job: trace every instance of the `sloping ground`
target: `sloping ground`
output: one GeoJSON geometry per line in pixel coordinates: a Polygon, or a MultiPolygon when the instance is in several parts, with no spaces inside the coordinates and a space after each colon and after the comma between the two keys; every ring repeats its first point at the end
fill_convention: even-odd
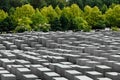
{"type": "Polygon", "coordinates": [[[120,80],[120,34],[117,32],[108,32],[102,31],[100,32],[49,32],[46,33],[42,32],[33,32],[29,33],[27,32],[23,33],[9,34],[1,34],[0,37],[0,67],[0,80],[120,80]]]}

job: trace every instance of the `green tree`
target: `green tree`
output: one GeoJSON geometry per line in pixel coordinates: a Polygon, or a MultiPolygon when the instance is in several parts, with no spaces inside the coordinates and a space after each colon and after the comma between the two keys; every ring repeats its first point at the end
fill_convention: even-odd
{"type": "Polygon", "coordinates": [[[46,32],[50,31],[51,27],[51,25],[49,24],[44,23],[46,24],[41,24],[37,27],[39,27],[39,30],[37,31],[42,31],[46,32]]]}
{"type": "Polygon", "coordinates": [[[56,12],[51,5],[47,7],[43,7],[41,10],[41,14],[46,17],[47,17],[47,18],[49,22],[52,21],[57,17],[58,17],[57,13],[56,12]]]}
{"type": "Polygon", "coordinates": [[[47,6],[47,4],[46,0],[29,0],[29,3],[35,8],[44,8],[42,7],[47,6]]]}
{"type": "Polygon", "coordinates": [[[0,10],[0,21],[1,23],[4,19],[8,17],[8,13],[2,10],[0,10]]]}
{"type": "Polygon", "coordinates": [[[42,15],[38,9],[36,9],[35,13],[32,17],[32,23],[33,21],[32,26],[34,30],[39,30],[39,25],[44,25],[42,24],[48,23],[48,21],[46,17],[42,15]]]}
{"type": "Polygon", "coordinates": [[[69,0],[69,5],[76,4],[82,9],[84,8],[84,2],[86,1],[80,0],[69,0]]]}
{"type": "Polygon", "coordinates": [[[60,19],[61,25],[61,29],[64,30],[68,30],[70,28],[72,15],[71,8],[69,7],[65,7],[62,11],[60,19]]]}
{"type": "Polygon", "coordinates": [[[10,6],[16,8],[16,7],[20,7],[21,6],[29,3],[29,1],[27,0],[9,0],[9,2],[10,6]]]}
{"type": "Polygon", "coordinates": [[[82,16],[82,11],[77,4],[72,4],[70,8],[72,15],[72,17],[77,17],[82,16]]]}
{"type": "Polygon", "coordinates": [[[115,7],[112,8],[114,9],[110,8],[109,8],[105,14],[106,20],[107,22],[108,20],[108,24],[111,26],[115,26],[120,27],[119,23],[120,21],[120,5],[116,5],[115,7]]]}
{"type": "Polygon", "coordinates": [[[59,18],[55,18],[54,21],[51,22],[51,30],[54,31],[61,31],[62,30],[61,25],[60,19],[59,18]]]}
{"type": "Polygon", "coordinates": [[[0,23],[0,32],[13,32],[13,31],[15,28],[16,27],[11,20],[9,16],[6,18],[1,22],[0,23]]]}
{"type": "Polygon", "coordinates": [[[60,16],[61,26],[63,30],[73,30],[74,28],[72,24],[73,19],[76,17],[81,17],[83,14],[82,10],[81,10],[77,4],[73,4],[69,7],[65,7],[62,11],[61,18],[60,16]]]}
{"type": "Polygon", "coordinates": [[[59,7],[58,5],[55,9],[55,10],[59,17],[61,16],[62,11],[59,7]]]}
{"type": "Polygon", "coordinates": [[[104,14],[108,9],[107,5],[104,4],[101,8],[102,13],[104,14]]]}
{"type": "Polygon", "coordinates": [[[32,23],[31,19],[27,17],[23,17],[23,18],[18,20],[18,24],[16,28],[15,27],[15,32],[22,32],[27,31],[31,31],[32,29],[30,25],[31,23],[32,25],[32,23]]]}
{"type": "Polygon", "coordinates": [[[11,15],[11,19],[13,23],[14,21],[14,25],[18,26],[19,24],[19,20],[23,20],[27,18],[31,19],[31,17],[35,14],[35,10],[34,9],[30,4],[27,4],[20,7],[17,7],[13,14],[11,15]]]}
{"type": "Polygon", "coordinates": [[[96,6],[92,8],[88,6],[87,5],[84,9],[84,16],[89,25],[92,26],[93,30],[94,29],[106,28],[102,26],[105,26],[105,21],[104,16],[103,16],[101,11],[100,11],[98,7],[96,7],[96,6]],[[103,27],[98,27],[101,26],[103,27]]]}
{"type": "Polygon", "coordinates": [[[8,12],[11,6],[10,3],[10,0],[0,0],[0,9],[1,9],[7,12],[7,10],[8,12]]]}
{"type": "Polygon", "coordinates": [[[17,7],[13,15],[13,16],[15,19],[16,20],[17,20],[24,17],[31,17],[34,16],[32,15],[36,13],[35,12],[34,8],[29,4],[25,4],[27,5],[23,5],[22,7],[17,7]]]}
{"type": "Polygon", "coordinates": [[[73,19],[73,23],[74,31],[78,31],[81,30],[86,31],[90,31],[91,29],[91,28],[88,24],[86,20],[85,20],[81,17],[76,17],[73,19]]]}
{"type": "Polygon", "coordinates": [[[66,4],[66,0],[46,0],[47,5],[52,5],[54,9],[57,5],[58,5],[61,9],[65,7],[67,3],[66,4]]]}
{"type": "Polygon", "coordinates": [[[4,24],[4,20],[8,17],[8,13],[2,10],[0,10],[0,32],[6,31],[5,30],[6,26],[4,24]]]}

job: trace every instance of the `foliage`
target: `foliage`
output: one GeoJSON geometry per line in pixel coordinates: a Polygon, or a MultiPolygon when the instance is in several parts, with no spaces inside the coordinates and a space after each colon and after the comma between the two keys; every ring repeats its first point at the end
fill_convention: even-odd
{"type": "Polygon", "coordinates": [[[51,29],[50,24],[45,24],[47,23],[43,24],[40,24],[38,27],[40,28],[37,28],[37,31],[42,31],[47,32],[51,29]]]}
{"type": "Polygon", "coordinates": [[[16,27],[12,22],[10,18],[11,17],[9,17],[5,18],[1,23],[0,21],[0,32],[12,32],[15,28],[16,27]]]}
{"type": "Polygon", "coordinates": [[[61,31],[62,30],[61,25],[60,19],[59,18],[55,18],[54,21],[51,22],[51,30],[54,31],[61,31]]]}
{"type": "Polygon", "coordinates": [[[65,7],[62,11],[60,19],[61,25],[61,29],[64,31],[69,29],[70,27],[71,20],[72,16],[71,18],[72,15],[70,7],[65,7]]]}
{"type": "Polygon", "coordinates": [[[35,10],[34,9],[30,4],[25,4],[27,5],[23,5],[22,7],[17,7],[13,15],[14,19],[18,21],[20,19],[24,17],[32,17],[33,14],[35,14],[35,10]]]}
{"type": "Polygon", "coordinates": [[[32,23],[31,19],[27,17],[22,17],[24,18],[20,19],[19,18],[18,25],[15,29],[16,32],[22,32],[27,31],[31,31],[32,29],[30,25],[31,23],[32,25],[32,23]]]}
{"type": "MultiPolygon", "coordinates": [[[[107,27],[116,26],[118,26],[116,27],[112,27],[113,30],[117,30],[118,29],[117,27],[119,27],[120,29],[120,23],[119,25],[120,19],[120,5],[117,3],[120,3],[120,1],[116,0],[108,0],[110,1],[104,0],[63,0],[35,0],[37,1],[31,0],[4,0],[4,2],[3,3],[0,3],[0,9],[1,7],[0,14],[0,32],[7,32],[11,31],[20,32],[35,30],[36,31],[51,31],[49,30],[55,31],[60,30],[64,31],[67,30],[80,31],[78,30],[85,31],[89,31],[92,29],[103,29],[107,27]],[[7,5],[9,6],[6,6],[7,5]]],[[[2,2],[2,0],[0,0],[0,2],[2,2]]]]}
{"type": "Polygon", "coordinates": [[[93,29],[97,28],[101,26],[103,27],[105,24],[104,23],[105,19],[104,21],[104,15],[103,17],[102,13],[97,6],[96,6],[92,8],[90,6],[86,6],[84,9],[84,15],[86,16],[84,16],[89,25],[92,26],[93,29]]]}
{"type": "Polygon", "coordinates": [[[47,4],[46,0],[29,0],[29,3],[35,8],[44,8],[42,7],[47,6],[47,4]]]}
{"type": "Polygon", "coordinates": [[[8,17],[8,14],[2,10],[0,10],[0,22],[4,20],[4,19],[8,17]]]}
{"type": "Polygon", "coordinates": [[[115,7],[111,8],[108,9],[105,14],[106,19],[110,25],[111,26],[116,26],[120,27],[120,23],[119,25],[120,19],[120,5],[116,5],[115,7]]]}
{"type": "Polygon", "coordinates": [[[108,9],[107,5],[104,4],[101,8],[102,13],[105,13],[108,9]]]}
{"type": "Polygon", "coordinates": [[[85,20],[81,17],[77,17],[73,19],[73,24],[75,31],[83,30],[84,31],[90,31],[91,29],[91,28],[88,24],[86,20],[85,20]]]}
{"type": "Polygon", "coordinates": [[[66,4],[66,0],[46,0],[47,5],[52,5],[54,9],[57,5],[61,7],[59,8],[64,8],[65,7],[67,3],[66,4]]]}
{"type": "Polygon", "coordinates": [[[52,21],[57,17],[58,17],[57,13],[56,12],[51,5],[47,7],[43,7],[41,10],[41,14],[47,18],[49,22],[52,21]]]}
{"type": "Polygon", "coordinates": [[[58,5],[55,9],[55,10],[58,15],[58,17],[60,17],[62,12],[62,11],[58,5]]]}
{"type": "Polygon", "coordinates": [[[34,31],[34,27],[36,29],[40,24],[44,24],[49,22],[48,21],[45,16],[44,17],[38,9],[36,9],[35,13],[32,17],[31,20],[32,18],[32,26],[34,31]]]}
{"type": "Polygon", "coordinates": [[[74,17],[72,18],[82,16],[82,11],[77,4],[72,4],[70,8],[71,9],[71,13],[72,13],[71,17],[74,17]]]}
{"type": "Polygon", "coordinates": [[[8,17],[8,13],[4,12],[6,11],[0,10],[0,32],[4,31],[6,28],[8,29],[5,24],[6,24],[6,18],[8,17]]]}
{"type": "Polygon", "coordinates": [[[112,31],[120,31],[120,30],[116,25],[115,27],[111,27],[112,31]]]}

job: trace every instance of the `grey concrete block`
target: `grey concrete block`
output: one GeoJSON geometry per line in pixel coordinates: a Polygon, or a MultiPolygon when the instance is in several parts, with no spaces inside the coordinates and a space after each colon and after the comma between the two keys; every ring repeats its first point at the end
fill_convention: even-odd
{"type": "Polygon", "coordinates": [[[77,65],[73,64],[68,66],[72,67],[73,70],[78,70],[79,65],[77,65]]]}
{"type": "Polygon", "coordinates": [[[0,70],[0,78],[1,80],[1,75],[4,74],[9,74],[10,72],[6,70],[0,70]]]}
{"type": "Polygon", "coordinates": [[[4,67],[5,68],[7,68],[7,64],[8,65],[14,64],[12,63],[14,62],[6,58],[5,59],[1,59],[0,61],[0,65],[4,67]]]}
{"type": "Polygon", "coordinates": [[[75,80],[95,80],[87,76],[83,75],[79,76],[75,76],[74,79],[75,80]]]}
{"type": "Polygon", "coordinates": [[[58,64],[60,65],[56,65],[56,72],[60,74],[61,76],[65,76],[65,70],[72,70],[72,67],[68,66],[70,65],[66,65],[58,64]]]}
{"type": "Polygon", "coordinates": [[[44,79],[44,73],[46,72],[50,72],[52,71],[48,68],[45,67],[41,68],[37,68],[37,71],[36,72],[38,77],[42,79],[44,79]]]}
{"type": "Polygon", "coordinates": [[[108,59],[104,57],[94,57],[93,60],[96,61],[103,63],[103,62],[108,61],[108,59]]]}
{"type": "Polygon", "coordinates": [[[24,60],[16,60],[15,63],[19,65],[27,65],[32,64],[28,61],[24,60]]]}
{"type": "Polygon", "coordinates": [[[73,63],[76,63],[77,59],[81,58],[81,56],[79,55],[75,55],[71,54],[70,56],[69,54],[68,61],[69,61],[73,63]]]}
{"type": "Polygon", "coordinates": [[[35,75],[33,74],[23,74],[22,76],[22,80],[35,80],[39,78],[35,75]]]}
{"type": "Polygon", "coordinates": [[[97,61],[88,61],[84,64],[87,66],[91,67],[95,69],[96,64],[97,65],[100,65],[101,63],[97,61]]]}
{"type": "Polygon", "coordinates": [[[77,59],[77,63],[76,61],[77,64],[82,66],[83,65],[84,66],[85,65],[87,61],[92,61],[90,59],[84,58],[80,58],[82,59],[77,59]]]}
{"type": "Polygon", "coordinates": [[[60,75],[54,72],[45,72],[44,75],[44,80],[51,80],[55,77],[60,77],[60,75]]]}
{"type": "Polygon", "coordinates": [[[61,77],[55,77],[51,80],[69,80],[67,78],[61,77]]]}
{"type": "Polygon", "coordinates": [[[120,73],[116,72],[107,72],[105,76],[112,79],[113,80],[120,80],[120,73]]]}
{"type": "Polygon", "coordinates": [[[57,67],[56,69],[57,66],[55,65],[61,65],[58,63],[52,63],[48,65],[50,66],[49,67],[52,71],[57,72],[57,67]]]}
{"type": "Polygon", "coordinates": [[[30,68],[31,72],[36,75],[37,75],[37,68],[43,68],[43,66],[38,64],[34,65],[31,65],[30,68]]]}
{"type": "Polygon", "coordinates": [[[63,57],[57,56],[52,58],[53,60],[52,59],[53,63],[58,63],[56,62],[60,63],[58,62],[63,62],[67,60],[63,57]]]}
{"type": "Polygon", "coordinates": [[[30,74],[32,72],[27,68],[17,68],[16,71],[16,75],[17,79],[22,79],[22,75],[25,74],[30,74]]]}
{"type": "Polygon", "coordinates": [[[74,80],[74,77],[77,76],[82,75],[82,73],[78,71],[74,70],[65,70],[65,77],[70,80],[74,80]]]}
{"type": "Polygon", "coordinates": [[[88,71],[87,70],[86,75],[95,80],[96,79],[102,77],[103,77],[102,73],[95,71],[88,71]]]}
{"type": "Polygon", "coordinates": [[[104,78],[97,78],[97,80],[111,80],[113,79],[102,77],[104,78]]]}
{"type": "Polygon", "coordinates": [[[77,66],[77,71],[82,72],[82,74],[84,74],[88,71],[92,71],[94,69],[92,67],[84,66],[77,66]]]}
{"type": "Polygon", "coordinates": [[[60,62],[61,64],[66,65],[72,65],[72,63],[70,62],[60,62]]]}
{"type": "Polygon", "coordinates": [[[12,74],[2,74],[1,76],[1,80],[16,80],[16,76],[12,74]]]}
{"type": "Polygon", "coordinates": [[[117,61],[119,62],[120,60],[120,55],[111,55],[110,58],[110,60],[117,61]]]}
{"type": "Polygon", "coordinates": [[[116,61],[109,61],[111,60],[103,62],[103,64],[112,68],[114,68],[116,62],[117,63],[116,61]]]}
{"type": "Polygon", "coordinates": [[[45,59],[38,59],[40,60],[36,60],[35,64],[41,64],[42,65],[44,63],[48,63],[49,61],[45,59]]]}
{"type": "Polygon", "coordinates": [[[108,66],[104,65],[97,65],[95,68],[95,70],[100,72],[103,73],[104,78],[105,77],[105,73],[108,72],[112,71],[112,68],[108,66]]]}
{"type": "Polygon", "coordinates": [[[18,68],[24,68],[24,66],[22,65],[12,65],[11,68],[11,73],[15,74],[16,75],[17,71],[16,73],[17,69],[18,68]]]}

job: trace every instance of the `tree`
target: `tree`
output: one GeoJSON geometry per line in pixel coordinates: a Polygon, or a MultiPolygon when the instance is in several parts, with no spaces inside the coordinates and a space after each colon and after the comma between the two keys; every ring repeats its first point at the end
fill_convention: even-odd
{"type": "Polygon", "coordinates": [[[58,5],[55,9],[55,10],[59,17],[61,16],[62,11],[59,7],[58,5]]]}
{"type": "Polygon", "coordinates": [[[84,8],[84,2],[86,1],[80,0],[69,0],[69,5],[76,4],[82,9],[84,8]]]}
{"type": "Polygon", "coordinates": [[[71,9],[72,17],[77,17],[82,16],[82,11],[77,4],[72,4],[70,8],[71,9]]]}
{"type": "Polygon", "coordinates": [[[46,0],[29,0],[30,4],[35,8],[44,8],[42,7],[47,6],[47,4],[46,0]]]}
{"type": "Polygon", "coordinates": [[[29,4],[29,1],[27,0],[9,0],[9,2],[10,6],[15,8],[18,7],[23,6],[21,5],[29,4]]]}
{"type": "Polygon", "coordinates": [[[17,7],[13,14],[14,15],[11,15],[12,22],[14,22],[14,25],[18,26],[16,27],[15,31],[19,31],[17,32],[21,31],[19,32],[23,31],[27,31],[26,30],[30,31],[31,29],[30,23],[31,24],[32,24],[32,20],[31,19],[34,14],[35,14],[35,10],[34,9],[30,4],[27,4],[20,7],[17,7]]]}
{"type": "Polygon", "coordinates": [[[10,3],[10,0],[0,0],[0,9],[1,9],[7,12],[7,10],[8,12],[11,6],[10,3]]]}
{"type": "Polygon", "coordinates": [[[66,0],[46,0],[47,5],[52,5],[54,9],[57,5],[58,5],[61,9],[65,7],[67,3],[66,4],[66,0]]]}
{"type": "Polygon", "coordinates": [[[111,8],[109,8],[105,14],[106,20],[107,20],[109,25],[114,27],[115,26],[120,27],[119,23],[120,21],[120,5],[116,5],[117,6],[113,7],[113,9],[111,8]]]}
{"type": "Polygon", "coordinates": [[[71,25],[71,21],[72,15],[71,8],[69,7],[65,7],[62,11],[60,19],[61,25],[61,29],[64,30],[68,30],[69,29],[71,25]]]}
{"type": "Polygon", "coordinates": [[[107,5],[104,4],[101,8],[102,13],[104,14],[108,9],[107,5]]]}
{"type": "Polygon", "coordinates": [[[32,23],[31,19],[27,17],[23,17],[23,18],[18,20],[18,24],[16,28],[15,27],[15,32],[22,32],[27,31],[31,31],[32,29],[30,25],[31,23],[32,25],[32,23]]]}
{"type": "Polygon", "coordinates": [[[35,10],[34,9],[30,4],[25,4],[27,5],[23,5],[22,7],[17,7],[13,15],[14,16],[16,20],[21,18],[24,17],[32,17],[33,14],[35,14],[35,10]]]}
{"type": "Polygon", "coordinates": [[[0,10],[0,21],[1,23],[4,19],[8,17],[8,13],[2,10],[0,10]]]}
{"type": "Polygon", "coordinates": [[[48,21],[46,17],[42,15],[38,9],[36,9],[35,13],[32,17],[32,25],[33,29],[38,30],[39,30],[39,25],[44,25],[42,24],[48,23],[48,21]]]}
{"type": "Polygon", "coordinates": [[[31,19],[31,17],[35,14],[35,10],[34,9],[30,4],[27,4],[20,7],[17,7],[13,14],[12,13],[11,18],[15,25],[18,25],[19,24],[19,20],[24,20],[24,18],[28,18],[31,19]]]}
{"type": "Polygon", "coordinates": [[[46,24],[41,24],[38,26],[39,28],[38,32],[39,31],[47,32],[52,28],[50,26],[52,25],[48,24],[44,23],[46,24]]]}
{"type": "Polygon", "coordinates": [[[75,17],[73,20],[73,25],[74,29],[72,30],[77,31],[81,30],[86,31],[90,31],[91,29],[91,28],[88,24],[86,20],[85,20],[81,17],[75,17]]]}
{"type": "Polygon", "coordinates": [[[61,25],[60,19],[59,18],[55,18],[54,21],[51,22],[51,30],[54,31],[61,31],[62,30],[61,25]]]}
{"type": "Polygon", "coordinates": [[[0,10],[0,29],[1,33],[3,30],[6,31],[4,30],[6,27],[4,24],[4,20],[8,17],[8,13],[2,10],[0,10]]]}
{"type": "Polygon", "coordinates": [[[56,17],[58,17],[57,13],[56,12],[51,5],[47,7],[43,7],[41,10],[41,14],[46,17],[47,17],[47,18],[49,22],[53,21],[56,17]]]}
{"type": "Polygon", "coordinates": [[[100,8],[100,10],[103,5],[103,0],[94,0],[94,6],[96,6],[100,8]]]}
{"type": "Polygon", "coordinates": [[[104,16],[103,16],[101,11],[100,11],[98,7],[96,7],[96,6],[92,8],[88,6],[86,6],[84,10],[84,15],[86,16],[84,16],[89,25],[92,26],[93,29],[105,28],[102,26],[105,26],[105,21],[104,16]],[[103,27],[100,27],[101,26],[103,27]]]}

